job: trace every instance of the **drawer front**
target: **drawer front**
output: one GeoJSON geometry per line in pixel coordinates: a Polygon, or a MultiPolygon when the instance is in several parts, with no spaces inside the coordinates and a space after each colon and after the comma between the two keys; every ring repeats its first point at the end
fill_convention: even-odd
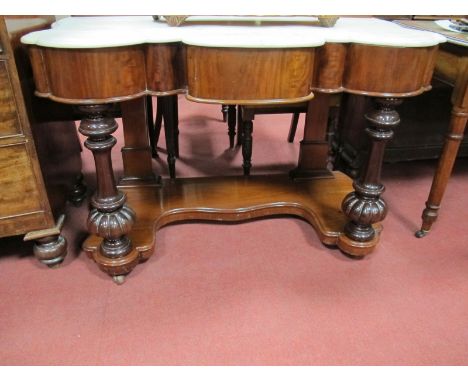
{"type": "Polygon", "coordinates": [[[37,186],[34,172],[24,143],[5,147],[0,147],[0,220],[20,215],[42,211],[40,200],[40,194],[37,186]]]}
{"type": "Polygon", "coordinates": [[[21,126],[18,118],[16,104],[14,95],[7,69],[6,60],[0,60],[0,138],[2,137],[21,134],[21,126]]]}

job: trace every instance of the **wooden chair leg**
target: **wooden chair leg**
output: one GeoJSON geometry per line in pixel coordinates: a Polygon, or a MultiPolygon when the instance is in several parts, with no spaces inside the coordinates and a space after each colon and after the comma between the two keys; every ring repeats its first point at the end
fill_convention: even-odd
{"type": "Polygon", "coordinates": [[[292,143],[294,140],[297,128],[299,118],[300,114],[299,112],[295,112],[292,117],[291,122],[290,128],[288,136],[288,142],[292,143]]]}
{"type": "Polygon", "coordinates": [[[237,106],[237,140],[236,144],[237,146],[241,146],[242,142],[243,130],[242,109],[242,107],[241,106],[237,106]]]}
{"type": "Polygon", "coordinates": [[[253,125],[254,113],[244,109],[242,111],[242,130],[243,134],[242,139],[242,144],[243,166],[243,172],[245,176],[250,175],[252,152],[253,141],[252,139],[253,125]]]}
{"type": "MultiPolygon", "coordinates": [[[[153,113],[152,100],[152,96],[147,96],[146,99],[147,122],[148,127],[148,131],[150,144],[152,157],[154,158],[158,157],[157,150],[157,138],[155,142],[155,126],[153,122],[153,113]]],[[[159,112],[159,107],[158,110],[159,112]]]]}
{"type": "Polygon", "coordinates": [[[228,114],[228,110],[229,106],[227,105],[222,105],[221,109],[223,118],[223,122],[227,123],[228,114]]]}
{"type": "Polygon", "coordinates": [[[175,154],[176,158],[179,158],[179,130],[178,123],[179,119],[178,114],[178,94],[171,96],[170,95],[171,99],[174,118],[174,140],[175,154]]]}
{"type": "Polygon", "coordinates": [[[422,225],[420,230],[415,233],[416,237],[420,238],[425,236],[430,230],[433,224],[437,219],[440,207],[457,155],[459,148],[464,136],[468,121],[468,61],[465,56],[459,62],[457,66],[457,75],[451,99],[452,106],[451,117],[443,148],[442,154],[439,160],[436,172],[434,176],[430,191],[422,217],[422,225]]]}
{"type": "Polygon", "coordinates": [[[229,144],[230,142],[229,147],[232,148],[234,147],[234,143],[236,132],[236,106],[234,105],[229,105],[228,108],[228,117],[227,115],[228,122],[228,126],[229,144]]]}
{"type": "Polygon", "coordinates": [[[175,177],[176,147],[175,141],[176,133],[176,122],[174,110],[174,100],[172,96],[166,96],[164,97],[159,97],[161,107],[162,111],[162,115],[164,119],[164,126],[166,142],[167,156],[167,160],[169,171],[170,176],[173,180],[175,177]]]}

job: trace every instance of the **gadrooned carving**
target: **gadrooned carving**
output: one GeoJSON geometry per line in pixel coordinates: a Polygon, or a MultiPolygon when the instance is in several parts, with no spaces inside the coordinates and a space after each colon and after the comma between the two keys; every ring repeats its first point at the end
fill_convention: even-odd
{"type": "Polygon", "coordinates": [[[363,225],[371,225],[383,220],[385,218],[387,211],[387,207],[385,201],[381,198],[368,198],[359,196],[356,192],[352,192],[346,196],[342,203],[342,209],[348,218],[357,223],[363,225]]]}
{"type": "Polygon", "coordinates": [[[88,228],[90,232],[108,240],[116,239],[128,234],[130,232],[135,220],[135,214],[133,210],[125,204],[122,208],[111,212],[103,212],[96,209],[95,208],[91,210],[87,221],[88,228]]]}

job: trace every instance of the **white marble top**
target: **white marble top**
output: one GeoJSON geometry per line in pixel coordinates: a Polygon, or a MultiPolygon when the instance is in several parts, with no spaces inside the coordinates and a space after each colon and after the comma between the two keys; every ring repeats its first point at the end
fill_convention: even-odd
{"type": "Polygon", "coordinates": [[[57,48],[98,48],[135,45],[146,43],[182,42],[189,45],[227,47],[268,48],[303,47],[319,46],[328,42],[341,43],[359,43],[373,45],[404,47],[419,47],[432,46],[446,41],[445,37],[435,33],[404,28],[394,23],[373,18],[340,18],[334,27],[329,28],[312,25],[318,20],[314,17],[284,17],[278,18],[254,16],[250,17],[223,16],[201,17],[191,17],[188,22],[178,27],[171,27],[163,21],[156,21],[150,16],[100,16],[96,17],[72,17],[61,19],[54,24],[52,29],[29,33],[21,39],[22,43],[57,48]],[[234,21],[236,25],[226,25],[234,21]],[[267,21],[267,25],[261,25],[267,21]]]}

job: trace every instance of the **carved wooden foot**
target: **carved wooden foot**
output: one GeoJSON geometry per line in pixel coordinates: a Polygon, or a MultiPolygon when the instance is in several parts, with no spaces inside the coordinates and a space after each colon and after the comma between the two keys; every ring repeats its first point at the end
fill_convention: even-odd
{"type": "Polygon", "coordinates": [[[75,207],[79,207],[80,206],[87,195],[87,187],[85,183],[84,182],[84,178],[82,173],[80,173],[76,178],[76,180],[72,190],[69,195],[69,200],[75,207]]]}
{"type": "Polygon", "coordinates": [[[67,252],[67,243],[65,238],[61,234],[65,219],[65,215],[61,214],[58,218],[55,226],[41,230],[28,232],[24,237],[24,241],[34,241],[33,252],[36,258],[41,262],[51,268],[57,268],[63,261],[67,252]]]}
{"type": "Polygon", "coordinates": [[[232,149],[234,146],[235,139],[236,133],[236,106],[234,105],[229,105],[228,108],[228,118],[227,116],[228,122],[228,127],[229,143],[229,147],[232,149]]]}
{"type": "Polygon", "coordinates": [[[126,235],[130,232],[135,219],[135,215],[131,208],[125,204],[126,196],[116,188],[111,159],[111,149],[116,143],[116,139],[111,135],[117,128],[117,123],[113,118],[105,117],[106,110],[110,107],[106,105],[88,105],[80,107],[80,111],[84,113],[85,117],[80,123],[79,132],[88,137],[84,146],[92,151],[96,166],[97,190],[91,200],[92,208],[87,221],[88,229],[91,233],[103,238],[99,250],[93,258],[101,269],[113,277],[127,274],[137,265],[139,259],[136,251],[132,251],[132,243],[126,235]]]}
{"type": "Polygon", "coordinates": [[[36,240],[33,247],[33,251],[36,258],[42,263],[46,265],[51,268],[55,268],[59,266],[63,261],[67,253],[67,241],[63,236],[59,235],[54,235],[41,238],[36,240]]]}
{"type": "Polygon", "coordinates": [[[380,176],[385,144],[393,137],[393,130],[400,122],[400,118],[394,107],[402,102],[400,99],[394,98],[376,98],[377,109],[372,111],[365,116],[369,124],[366,131],[371,140],[371,145],[365,165],[359,178],[353,184],[354,191],[346,196],[342,203],[342,210],[350,220],[344,228],[344,232],[338,240],[338,247],[345,252],[353,256],[364,256],[372,252],[378,241],[378,236],[373,225],[383,220],[387,212],[387,206],[381,196],[385,188],[380,182],[380,176]]]}
{"type": "Polygon", "coordinates": [[[437,219],[439,210],[440,208],[440,204],[430,204],[429,199],[426,203],[426,207],[423,211],[422,216],[422,224],[421,229],[415,232],[415,237],[420,238],[425,237],[429,232],[433,224],[437,219]]]}

